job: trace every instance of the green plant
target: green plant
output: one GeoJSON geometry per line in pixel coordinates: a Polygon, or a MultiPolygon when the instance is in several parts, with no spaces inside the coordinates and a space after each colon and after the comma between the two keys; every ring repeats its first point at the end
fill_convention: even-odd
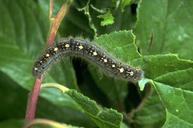
{"type": "MultiPolygon", "coordinates": [[[[193,85],[193,38],[192,11],[193,2],[185,0],[175,0],[171,1],[163,0],[84,0],[85,1],[74,0],[64,19],[61,23],[56,38],[73,36],[77,37],[88,38],[92,41],[98,44],[116,57],[125,62],[132,65],[141,67],[145,73],[145,78],[136,85],[119,80],[117,80],[105,75],[93,65],[76,58],[66,58],[52,67],[49,72],[45,74],[45,78],[42,84],[47,86],[51,84],[52,88],[42,88],[40,94],[40,98],[38,102],[36,117],[40,118],[44,118],[61,122],[56,127],[64,126],[65,127],[83,127],[94,128],[98,127],[103,128],[121,128],[132,127],[136,128],[173,127],[193,127],[193,113],[192,109],[193,85]],[[70,124],[66,126],[61,123],[70,124]],[[60,88],[64,83],[65,87],[60,88]]],[[[13,1],[9,0],[0,0],[0,89],[0,97],[1,101],[0,110],[0,127],[6,128],[13,127],[22,127],[26,108],[27,94],[31,89],[35,79],[31,72],[34,61],[44,48],[49,29],[48,8],[50,3],[46,0],[41,0],[37,1],[31,0],[26,1],[22,0],[13,1]]],[[[54,1],[54,13],[57,13],[64,1],[63,0],[54,1]]]]}

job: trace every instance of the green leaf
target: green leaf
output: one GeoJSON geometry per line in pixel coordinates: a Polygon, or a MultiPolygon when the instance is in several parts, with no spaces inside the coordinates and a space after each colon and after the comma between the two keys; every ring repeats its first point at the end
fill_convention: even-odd
{"type": "Polygon", "coordinates": [[[135,65],[140,65],[142,69],[143,69],[145,73],[145,77],[148,78],[152,79],[156,79],[156,77],[158,77],[162,75],[164,75],[168,73],[176,71],[181,70],[187,69],[193,67],[193,61],[192,61],[181,59],[176,55],[174,54],[160,54],[158,55],[152,55],[144,56],[141,58],[133,60],[132,63],[135,65]]]}
{"type": "Polygon", "coordinates": [[[116,31],[109,34],[105,34],[95,38],[94,41],[95,42],[100,46],[104,48],[108,53],[113,54],[111,55],[116,57],[114,58],[118,58],[122,61],[129,64],[131,60],[135,59],[140,57],[140,56],[137,51],[137,48],[135,44],[135,36],[132,31],[128,31],[124,30],[126,31],[116,31]]]}
{"type": "Polygon", "coordinates": [[[0,108],[0,119],[4,119],[5,120],[12,118],[23,118],[23,117],[25,114],[26,105],[27,97],[27,93],[28,93],[25,89],[21,88],[18,84],[12,81],[12,79],[11,79],[4,74],[5,73],[0,72],[0,99],[1,103],[0,108]],[[19,112],[18,110],[19,107],[19,112]],[[11,109],[11,113],[10,111],[11,109]],[[15,102],[16,101],[18,102],[15,102]]]}
{"type": "Polygon", "coordinates": [[[23,125],[23,121],[21,120],[15,120],[11,119],[13,120],[9,120],[1,121],[0,123],[0,127],[3,128],[21,128],[23,125]]]}
{"type": "Polygon", "coordinates": [[[184,90],[180,88],[175,88],[168,85],[156,82],[155,83],[155,88],[164,106],[167,111],[166,122],[164,126],[165,127],[169,127],[173,126],[180,127],[193,127],[193,122],[192,118],[193,114],[193,103],[192,101],[193,93],[192,91],[184,90]],[[176,123],[177,121],[177,125],[176,123]]]}
{"type": "Polygon", "coordinates": [[[144,128],[150,128],[161,127],[165,121],[165,116],[166,116],[165,112],[165,108],[164,107],[160,102],[160,100],[156,92],[155,93],[154,89],[152,95],[147,98],[144,102],[144,103],[143,107],[140,110],[136,112],[133,118],[135,123],[137,127],[144,128]]]}
{"type": "MultiPolygon", "coordinates": [[[[36,56],[40,53],[40,50],[42,50],[46,40],[48,31],[49,25],[48,19],[43,15],[42,11],[37,4],[37,3],[32,0],[28,1],[19,0],[17,1],[6,1],[0,0],[0,12],[1,16],[0,23],[0,41],[1,39],[0,48],[0,71],[2,72],[13,81],[14,81],[20,86],[28,90],[31,90],[31,88],[34,83],[35,78],[32,75],[32,66],[35,61],[36,56]]],[[[63,82],[67,84],[70,88],[76,88],[76,81],[73,68],[68,59],[64,65],[68,67],[60,66],[56,66],[56,68],[65,69],[66,74],[58,72],[62,75],[56,77],[52,77],[49,75],[45,75],[47,76],[45,80],[47,82],[63,82]]],[[[79,109],[75,105],[68,96],[58,99],[59,93],[57,92],[42,92],[40,95],[57,106],[62,107],[68,107],[74,109],[79,109]],[[57,104],[59,100],[65,101],[65,104],[57,104]]]]}
{"type": "Polygon", "coordinates": [[[182,128],[180,127],[187,128],[192,128],[193,126],[193,125],[188,123],[182,119],[180,119],[174,115],[170,113],[167,111],[166,112],[167,116],[166,114],[167,118],[167,119],[165,123],[162,127],[163,128],[174,128],[172,127],[178,128],[182,128]]]}
{"type": "Polygon", "coordinates": [[[193,17],[192,13],[193,13],[192,7],[193,5],[193,1],[181,0],[176,0],[172,1],[168,0],[141,0],[140,4],[138,6],[138,14],[137,24],[135,29],[135,33],[137,38],[136,42],[139,47],[142,54],[145,55],[149,54],[170,53],[176,53],[180,55],[180,57],[191,59],[193,59],[192,53],[193,49],[193,29],[192,25],[193,17]]]}
{"type": "Polygon", "coordinates": [[[123,12],[125,8],[127,6],[131,3],[131,0],[120,0],[121,2],[120,3],[120,7],[123,12]]]}
{"type": "Polygon", "coordinates": [[[92,100],[87,97],[86,97],[80,93],[77,93],[79,92],[72,90],[70,90],[66,92],[74,101],[81,106],[82,110],[88,115],[88,117],[94,121],[98,127],[103,128],[119,128],[121,124],[123,118],[121,114],[116,111],[112,109],[105,109],[98,106],[95,101],[92,100]]]}
{"type": "MultiPolygon", "coordinates": [[[[13,128],[9,119],[23,119],[26,111],[26,107],[28,95],[29,91],[28,91],[20,86],[10,78],[4,74],[5,73],[0,72],[0,99],[1,103],[0,108],[0,119],[5,120],[1,122],[6,126],[10,123],[11,127],[12,128],[13,128]]],[[[74,109],[75,106],[68,107],[70,102],[69,102],[67,98],[59,97],[55,97],[56,94],[52,94],[52,96],[45,98],[39,97],[37,108],[36,117],[42,117],[68,123],[77,122],[72,124],[74,124],[87,127],[92,127],[94,126],[92,122],[90,122],[88,118],[80,112],[79,111],[74,109]],[[54,96],[55,101],[53,103],[52,100],[54,96]],[[68,115],[67,118],[66,118],[62,115],[68,115]],[[48,102],[47,98],[51,98],[48,100],[52,102],[48,102]]],[[[71,98],[73,104],[74,103],[72,99],[71,98]]],[[[4,128],[3,125],[2,128],[4,128]]],[[[46,91],[49,92],[51,91],[46,91]]]]}
{"type": "Polygon", "coordinates": [[[94,32],[94,36],[98,35],[97,34],[97,30],[94,23],[93,22],[92,16],[90,14],[90,0],[88,0],[86,4],[85,3],[84,7],[80,8],[78,8],[78,12],[79,11],[83,12],[86,17],[88,18],[88,22],[89,26],[94,32]]]}
{"type": "MultiPolygon", "coordinates": [[[[32,67],[34,60],[32,56],[37,56],[42,48],[45,42],[48,30],[49,23],[47,18],[43,16],[40,9],[36,3],[32,1],[29,1],[25,3],[21,2],[23,0],[19,0],[16,4],[9,4],[12,2],[8,1],[5,2],[1,1],[0,2],[5,6],[2,6],[0,12],[3,13],[4,11],[4,15],[2,15],[2,20],[0,20],[1,24],[0,29],[0,38],[2,42],[0,45],[1,50],[0,53],[0,57],[2,61],[0,62],[0,66],[1,70],[20,83],[23,87],[28,88],[33,84],[33,79],[34,79],[31,74],[32,67]],[[33,7],[34,8],[28,8],[27,5],[29,5],[33,7]],[[12,8],[6,12],[6,8],[10,8],[8,7],[12,8]],[[18,22],[14,22],[17,18],[18,22]],[[25,35],[29,33],[33,33],[28,35],[25,35]],[[9,14],[12,18],[8,17],[9,14]],[[24,76],[28,76],[23,79],[24,76]],[[14,14],[17,12],[17,15],[14,14]],[[27,22],[30,21],[32,22],[27,22]],[[24,25],[27,24],[26,26],[24,25]]],[[[69,68],[66,68],[68,73],[73,74],[72,66],[71,68],[68,60],[66,64],[69,68]]],[[[71,83],[71,85],[77,84],[74,81],[73,75],[70,75],[73,77],[69,78],[66,74],[66,79],[69,79],[69,81],[73,81],[71,83]]],[[[62,76],[64,78],[65,78],[63,74],[62,76]]],[[[71,82],[66,82],[66,83],[70,83],[71,82]]]]}
{"type": "Polygon", "coordinates": [[[193,72],[193,68],[187,68],[189,69],[175,71],[175,72],[168,73],[160,76],[155,79],[155,81],[156,81],[170,85],[172,85],[174,87],[181,88],[186,90],[190,90],[193,91],[193,86],[192,88],[193,82],[193,78],[192,80],[193,72]]]}
{"type": "MultiPolygon", "coordinates": [[[[193,73],[193,61],[179,58],[176,54],[183,58],[192,59],[192,47],[193,37],[192,22],[193,16],[191,15],[193,2],[182,0],[175,1],[163,0],[149,0],[151,1],[140,0],[138,6],[136,27],[134,31],[136,35],[136,43],[134,34],[130,31],[118,31],[119,30],[132,28],[136,20],[135,14],[132,14],[131,9],[128,5],[130,4],[130,0],[97,1],[88,3],[89,4],[83,6],[83,11],[77,11],[78,5],[85,2],[75,1],[68,14],[65,18],[60,28],[59,36],[75,36],[79,35],[92,38],[93,34],[91,27],[98,34],[105,33],[109,33],[95,38],[93,41],[103,48],[113,56],[130,65],[144,69],[146,79],[140,85],[145,85],[149,80],[154,82],[155,89],[151,97],[145,98],[140,105],[141,109],[133,108],[133,116],[129,117],[132,121],[130,126],[146,128],[163,127],[192,127],[193,123],[191,119],[193,115],[192,109],[193,103],[192,99],[193,83],[192,77],[193,73]],[[103,14],[90,7],[92,6],[102,10],[109,10],[100,18],[104,19],[102,23],[107,26],[101,26],[97,17],[98,13],[103,14]],[[117,4],[115,9],[112,3],[117,4]],[[116,30],[117,32],[111,32],[116,30]]],[[[31,74],[31,70],[35,59],[44,47],[47,36],[49,26],[48,13],[48,7],[49,3],[45,0],[38,1],[28,0],[30,1],[21,0],[15,1],[5,0],[7,1],[0,0],[0,50],[0,84],[0,99],[2,102],[0,114],[1,120],[6,120],[0,123],[0,127],[11,127],[18,124],[11,121],[5,121],[10,118],[18,119],[24,116],[25,112],[27,94],[26,90],[30,90],[35,78],[31,74]],[[19,107],[21,111],[16,111],[19,107]]],[[[51,89],[41,90],[41,95],[37,111],[37,117],[44,117],[75,125],[89,127],[117,127],[126,127],[122,121],[122,115],[115,110],[103,108],[92,100],[73,90],[63,94],[51,89]]],[[[85,75],[89,80],[89,84],[81,79],[80,84],[87,95],[93,93],[87,91],[88,86],[92,86],[97,85],[96,95],[101,90],[108,98],[98,95],[94,98],[102,97],[99,102],[104,103],[103,106],[109,106],[125,113],[128,109],[125,105],[128,89],[127,82],[115,79],[105,75],[93,65],[89,65],[89,69],[94,79],[85,75]]],[[[60,63],[56,64],[46,76],[45,83],[50,82],[57,82],[78,90],[76,79],[73,67],[69,58],[60,63]]],[[[54,15],[64,1],[60,0],[55,2],[54,15]]],[[[131,104],[136,101],[128,101],[131,104]]],[[[140,98],[143,98],[143,91],[140,98]]],[[[131,95],[135,97],[138,95],[131,95]]]]}
{"type": "Polygon", "coordinates": [[[101,23],[101,27],[102,26],[110,25],[114,23],[114,18],[110,10],[109,10],[104,14],[98,15],[97,17],[101,19],[102,19],[101,23]]]}
{"type": "MultiPolygon", "coordinates": [[[[138,59],[134,60],[133,63],[136,63],[141,65],[145,73],[145,77],[146,77],[160,83],[161,84],[167,85],[174,88],[176,87],[184,89],[188,89],[192,91],[192,77],[193,69],[192,71],[193,66],[193,62],[191,61],[178,58],[178,56],[171,54],[167,54],[165,55],[148,55],[138,59]]],[[[138,126],[146,128],[146,127],[150,128],[155,126],[159,126],[161,127],[165,120],[168,120],[166,115],[167,113],[167,108],[165,107],[165,103],[161,104],[161,99],[159,98],[160,92],[156,91],[156,93],[154,90],[152,96],[147,99],[144,106],[141,110],[136,113],[135,117],[134,117],[136,121],[138,126]]],[[[167,100],[173,102],[173,98],[172,100],[169,95],[167,100]]],[[[172,95],[176,94],[171,92],[171,96],[172,95]]],[[[177,105],[180,102],[176,102],[177,105]]],[[[174,106],[173,104],[170,106],[174,106]]],[[[162,89],[162,87],[159,88],[162,89]]],[[[165,96],[165,94],[162,95],[165,96]]],[[[181,127],[183,126],[182,124],[181,127]]]]}

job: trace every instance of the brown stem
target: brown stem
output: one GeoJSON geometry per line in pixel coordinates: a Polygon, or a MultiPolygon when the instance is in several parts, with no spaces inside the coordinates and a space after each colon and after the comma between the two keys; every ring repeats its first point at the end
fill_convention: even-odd
{"type": "Polygon", "coordinates": [[[35,116],[36,106],[37,102],[40,89],[42,80],[42,76],[41,78],[37,78],[35,81],[33,88],[30,94],[29,94],[26,113],[25,119],[27,122],[33,120],[35,116]]]}
{"type": "MultiPolygon", "coordinates": [[[[55,39],[56,34],[58,30],[60,24],[62,20],[66,14],[68,9],[69,9],[69,4],[67,3],[65,4],[63,4],[56,16],[53,18],[51,16],[51,23],[50,34],[49,34],[47,42],[49,46],[52,45],[55,39]]],[[[51,7],[53,7],[53,4],[50,4],[51,7]]],[[[50,11],[50,16],[52,13],[52,11],[50,11]]]]}
{"type": "MultiPolygon", "coordinates": [[[[47,43],[48,46],[52,45],[55,39],[56,34],[58,30],[60,24],[65,15],[66,14],[69,7],[72,2],[73,1],[67,2],[69,3],[64,3],[57,14],[53,19],[52,16],[51,17],[53,10],[53,0],[50,0],[50,6],[49,17],[51,22],[51,26],[48,38],[47,43]]],[[[34,84],[33,87],[33,88],[28,98],[27,108],[25,118],[26,122],[32,121],[35,117],[36,105],[37,105],[38,97],[40,90],[42,81],[42,77],[36,79],[34,84]]]]}

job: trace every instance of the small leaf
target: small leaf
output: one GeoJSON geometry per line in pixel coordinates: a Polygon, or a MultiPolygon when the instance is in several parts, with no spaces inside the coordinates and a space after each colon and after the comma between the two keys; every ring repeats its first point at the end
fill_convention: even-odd
{"type": "Polygon", "coordinates": [[[106,13],[101,15],[97,16],[98,18],[102,19],[101,23],[101,27],[102,26],[110,25],[114,23],[114,18],[110,10],[109,9],[106,13]]]}

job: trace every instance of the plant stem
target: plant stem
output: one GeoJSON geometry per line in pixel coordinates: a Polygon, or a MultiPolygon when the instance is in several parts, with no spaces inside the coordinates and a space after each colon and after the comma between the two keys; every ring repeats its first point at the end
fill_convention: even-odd
{"type": "MultiPolygon", "coordinates": [[[[53,44],[60,24],[62,20],[66,14],[68,9],[69,9],[69,7],[72,2],[71,0],[70,1],[63,4],[56,16],[52,18],[53,6],[53,0],[50,0],[50,7],[49,16],[51,23],[51,25],[48,38],[47,41],[47,45],[49,46],[53,44]]],[[[36,79],[31,92],[30,93],[28,99],[27,108],[25,118],[26,122],[28,122],[34,120],[35,116],[37,101],[38,101],[38,97],[40,90],[43,77],[41,75],[41,77],[36,79]]]]}
{"type": "Polygon", "coordinates": [[[37,124],[42,125],[58,128],[64,128],[69,127],[67,125],[58,123],[58,122],[52,120],[44,119],[34,119],[34,120],[25,125],[24,128],[29,128],[35,125],[39,125],[37,124]]]}
{"type": "Polygon", "coordinates": [[[35,83],[32,90],[29,94],[26,113],[25,119],[27,122],[33,120],[35,116],[36,107],[38,99],[38,97],[41,85],[42,79],[43,78],[37,78],[35,81],[35,83]]]}
{"type": "MultiPolygon", "coordinates": [[[[48,46],[52,45],[55,39],[55,37],[59,27],[62,20],[66,14],[68,9],[69,9],[70,4],[68,3],[66,3],[62,5],[59,11],[55,17],[51,17],[53,10],[54,9],[51,9],[50,10],[49,14],[50,16],[51,26],[50,31],[47,42],[48,46]]],[[[52,8],[53,6],[53,4],[50,4],[50,7],[52,8]]]]}

